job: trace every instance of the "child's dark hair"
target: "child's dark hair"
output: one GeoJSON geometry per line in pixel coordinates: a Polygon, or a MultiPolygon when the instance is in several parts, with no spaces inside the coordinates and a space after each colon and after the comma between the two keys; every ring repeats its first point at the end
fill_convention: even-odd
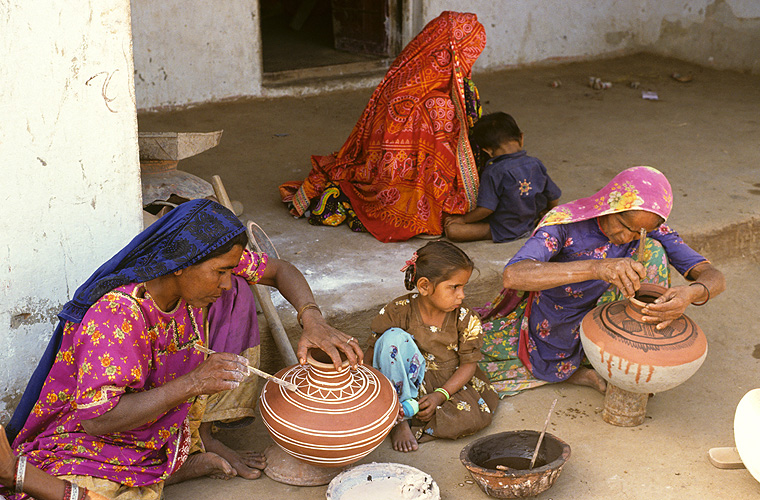
{"type": "Polygon", "coordinates": [[[474,263],[465,252],[455,245],[447,241],[431,241],[415,252],[415,260],[408,262],[405,271],[405,286],[407,290],[413,290],[416,286],[417,281],[421,278],[425,277],[435,286],[439,283],[448,279],[457,271],[463,269],[474,269],[474,263]]]}
{"type": "Polygon", "coordinates": [[[496,112],[482,116],[475,124],[472,128],[470,134],[470,140],[482,148],[496,149],[501,145],[511,141],[520,141],[522,133],[516,122],[512,116],[503,112],[496,112]]]}

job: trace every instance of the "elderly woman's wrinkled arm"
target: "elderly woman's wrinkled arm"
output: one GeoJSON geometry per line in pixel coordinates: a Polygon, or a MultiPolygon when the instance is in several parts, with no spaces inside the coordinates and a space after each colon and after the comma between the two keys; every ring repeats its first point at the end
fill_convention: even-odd
{"type": "Polygon", "coordinates": [[[688,272],[687,279],[692,280],[689,284],[670,288],[652,304],[648,304],[642,311],[645,315],[642,320],[652,323],[658,322],[656,328],[661,329],[666,327],[673,320],[681,316],[690,304],[702,305],[725,290],[725,278],[722,272],[716,268],[709,262],[705,261],[697,265],[688,272]]]}
{"type": "Polygon", "coordinates": [[[363,353],[357,340],[329,325],[326,321],[317,307],[313,294],[303,274],[294,266],[285,260],[270,258],[262,278],[258,283],[276,287],[284,297],[299,313],[299,318],[302,322],[303,332],[298,344],[297,357],[301,363],[305,363],[306,353],[309,348],[319,348],[329,355],[337,369],[341,363],[340,350],[344,353],[351,366],[363,362],[363,353]],[[311,303],[316,307],[308,307],[311,303]]]}
{"type": "Polygon", "coordinates": [[[505,288],[527,291],[537,291],[589,280],[602,280],[614,285],[627,297],[633,296],[640,287],[640,282],[645,276],[645,269],[643,265],[629,258],[617,258],[618,259],[583,260],[568,262],[543,262],[531,260],[524,260],[507,266],[503,273],[503,284],[505,288]]]}

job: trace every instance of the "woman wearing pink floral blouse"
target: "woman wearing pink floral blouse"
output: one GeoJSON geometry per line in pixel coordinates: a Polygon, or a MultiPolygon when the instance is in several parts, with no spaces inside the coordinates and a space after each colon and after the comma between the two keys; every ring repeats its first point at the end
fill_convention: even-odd
{"type": "MultiPolygon", "coordinates": [[[[257,478],[266,464],[259,454],[233,451],[214,439],[205,444],[205,452],[188,456],[192,437],[187,413],[197,397],[235,388],[248,376],[246,359],[229,352],[206,356],[192,346],[204,342],[202,308],[215,301],[230,284],[232,273],[243,277],[250,282],[276,286],[301,313],[305,331],[298,348],[299,359],[308,347],[317,346],[339,358],[338,348],[354,363],[361,361],[362,352],[349,336],[330,327],[313,304],[313,295],[302,274],[287,262],[244,251],[247,240],[244,228],[234,215],[219,204],[206,200],[196,200],[180,205],[134,239],[128,246],[94,273],[63,309],[57,336],[60,343],[41,390],[14,443],[15,451],[40,469],[112,498],[160,498],[165,481],[175,482],[208,474],[257,478]]],[[[23,398],[35,391],[31,382],[23,398]]]]}

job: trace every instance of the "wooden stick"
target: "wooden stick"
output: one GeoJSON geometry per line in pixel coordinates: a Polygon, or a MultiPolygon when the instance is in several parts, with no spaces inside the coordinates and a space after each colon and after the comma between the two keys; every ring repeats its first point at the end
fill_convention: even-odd
{"type": "Polygon", "coordinates": [[[636,259],[639,263],[643,263],[644,248],[645,244],[646,232],[646,228],[640,228],[640,235],[636,259]]]}
{"type": "Polygon", "coordinates": [[[530,465],[529,470],[533,468],[535,464],[538,455],[539,449],[545,434],[551,416],[558,399],[556,397],[552,404],[548,414],[542,431],[540,435],[534,452],[532,458],[530,465]]]}
{"type": "MultiPolygon", "coordinates": [[[[297,387],[296,385],[276,377],[254,367],[247,365],[248,370],[250,375],[254,374],[278,384],[290,390],[290,391],[297,392],[297,387]]],[[[209,355],[217,352],[204,346],[200,344],[194,344],[194,348],[199,351],[209,355]]]]}
{"type": "MultiPolygon", "coordinates": [[[[253,285],[253,291],[270,328],[274,340],[280,354],[287,365],[293,365],[298,364],[298,360],[282,323],[268,291],[262,289],[262,285],[253,285]]],[[[212,175],[212,185],[219,202],[227,208],[232,210],[232,205],[219,175],[212,175]]],[[[254,244],[249,240],[250,246],[254,244]]]]}
{"type": "Polygon", "coordinates": [[[218,199],[220,204],[233,211],[232,208],[232,204],[224,187],[222,183],[221,179],[219,175],[212,175],[212,185],[215,193],[218,199]]]}

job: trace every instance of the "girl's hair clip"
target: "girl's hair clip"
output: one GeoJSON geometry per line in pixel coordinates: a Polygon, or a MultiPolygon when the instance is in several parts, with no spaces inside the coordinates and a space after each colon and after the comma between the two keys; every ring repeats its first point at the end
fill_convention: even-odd
{"type": "Polygon", "coordinates": [[[416,265],[416,261],[418,256],[417,252],[415,251],[411,259],[406,261],[405,265],[399,270],[404,273],[407,269],[416,265]]]}

